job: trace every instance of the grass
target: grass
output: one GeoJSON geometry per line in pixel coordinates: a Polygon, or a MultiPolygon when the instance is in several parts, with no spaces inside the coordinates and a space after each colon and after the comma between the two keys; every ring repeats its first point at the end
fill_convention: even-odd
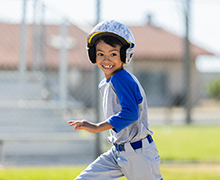
{"type": "MultiPolygon", "coordinates": [[[[161,167],[161,171],[164,179],[169,180],[213,180],[220,179],[220,132],[220,126],[164,126],[158,127],[151,127],[155,134],[153,137],[158,147],[162,162],[161,167]]],[[[72,180],[86,167],[82,166],[63,166],[61,167],[10,167],[0,171],[0,180],[46,180],[72,180]]],[[[122,178],[119,180],[126,180],[126,178],[122,178]]]]}
{"type": "Polygon", "coordinates": [[[72,166],[63,166],[59,167],[32,167],[12,168],[8,168],[1,170],[0,171],[0,180],[66,180],[75,178],[85,167],[80,166],[76,166],[70,167],[72,166]]]}
{"type": "MultiPolygon", "coordinates": [[[[3,170],[0,170],[0,180],[73,180],[85,167],[79,166],[81,167],[75,166],[63,166],[59,167],[33,167],[11,168],[3,170]]],[[[215,180],[220,179],[220,164],[166,164],[162,164],[161,167],[161,171],[164,178],[164,179],[169,180],[215,180]]],[[[120,178],[120,180],[126,180],[126,178],[120,178]]]]}
{"type": "Polygon", "coordinates": [[[161,157],[162,161],[184,161],[215,162],[220,162],[220,140],[219,142],[220,136],[220,126],[167,126],[159,127],[153,127],[151,128],[156,135],[153,136],[159,150],[159,153],[161,157]]]}
{"type": "Polygon", "coordinates": [[[169,180],[215,180],[220,179],[220,164],[180,164],[178,165],[167,165],[165,166],[161,169],[164,179],[169,180]]]}

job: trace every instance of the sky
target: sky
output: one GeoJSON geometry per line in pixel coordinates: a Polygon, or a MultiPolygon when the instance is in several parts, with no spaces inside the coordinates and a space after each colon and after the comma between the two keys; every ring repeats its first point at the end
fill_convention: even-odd
{"type": "MultiPolygon", "coordinates": [[[[114,19],[119,21],[127,25],[144,25],[147,21],[147,15],[151,13],[154,24],[179,36],[184,36],[183,7],[183,3],[186,0],[100,0],[100,21],[114,19]]],[[[203,48],[220,56],[220,22],[218,18],[220,17],[220,0],[191,0],[190,18],[190,34],[189,34],[191,42],[203,48]]],[[[46,6],[46,15],[52,19],[57,19],[64,17],[75,24],[82,25],[92,25],[96,24],[96,16],[97,18],[96,8],[97,0],[42,0],[46,6]]],[[[22,0],[0,0],[0,19],[6,20],[11,18],[20,21],[21,18],[22,0]]],[[[201,63],[197,63],[202,67],[198,67],[203,71],[210,70],[220,72],[220,58],[212,58],[210,63],[210,59],[208,57],[200,58],[201,63]],[[208,63],[204,62],[208,59],[208,63]]],[[[27,12],[29,20],[30,22],[33,15],[33,1],[29,0],[27,12]]]]}

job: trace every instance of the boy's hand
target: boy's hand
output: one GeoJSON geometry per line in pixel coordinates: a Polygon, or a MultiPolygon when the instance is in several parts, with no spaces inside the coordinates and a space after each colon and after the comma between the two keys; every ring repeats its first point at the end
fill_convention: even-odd
{"type": "Polygon", "coordinates": [[[89,121],[82,119],[84,120],[72,120],[68,121],[68,124],[71,126],[75,126],[74,129],[75,130],[85,130],[91,133],[96,133],[97,125],[90,122],[87,122],[89,121]]]}
{"type": "Polygon", "coordinates": [[[75,130],[85,130],[91,133],[95,133],[100,132],[114,128],[113,127],[113,126],[106,122],[105,121],[97,124],[95,124],[83,119],[84,120],[72,120],[68,121],[68,124],[71,126],[75,126],[74,129],[75,130]]]}

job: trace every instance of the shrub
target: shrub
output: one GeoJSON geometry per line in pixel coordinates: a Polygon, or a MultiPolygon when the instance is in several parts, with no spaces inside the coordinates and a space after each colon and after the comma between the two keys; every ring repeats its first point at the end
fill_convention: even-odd
{"type": "Polygon", "coordinates": [[[220,98],[220,79],[216,79],[212,81],[208,84],[208,92],[209,96],[215,99],[219,100],[220,98]]]}

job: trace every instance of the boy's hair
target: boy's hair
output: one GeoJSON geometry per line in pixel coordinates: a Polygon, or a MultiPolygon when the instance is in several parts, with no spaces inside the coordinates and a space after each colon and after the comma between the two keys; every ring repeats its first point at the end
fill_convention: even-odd
{"type": "Polygon", "coordinates": [[[107,44],[113,47],[117,47],[115,46],[118,45],[122,47],[123,45],[120,40],[112,36],[104,35],[106,36],[102,36],[97,39],[94,44],[95,48],[97,44],[101,41],[103,41],[107,44]]]}

